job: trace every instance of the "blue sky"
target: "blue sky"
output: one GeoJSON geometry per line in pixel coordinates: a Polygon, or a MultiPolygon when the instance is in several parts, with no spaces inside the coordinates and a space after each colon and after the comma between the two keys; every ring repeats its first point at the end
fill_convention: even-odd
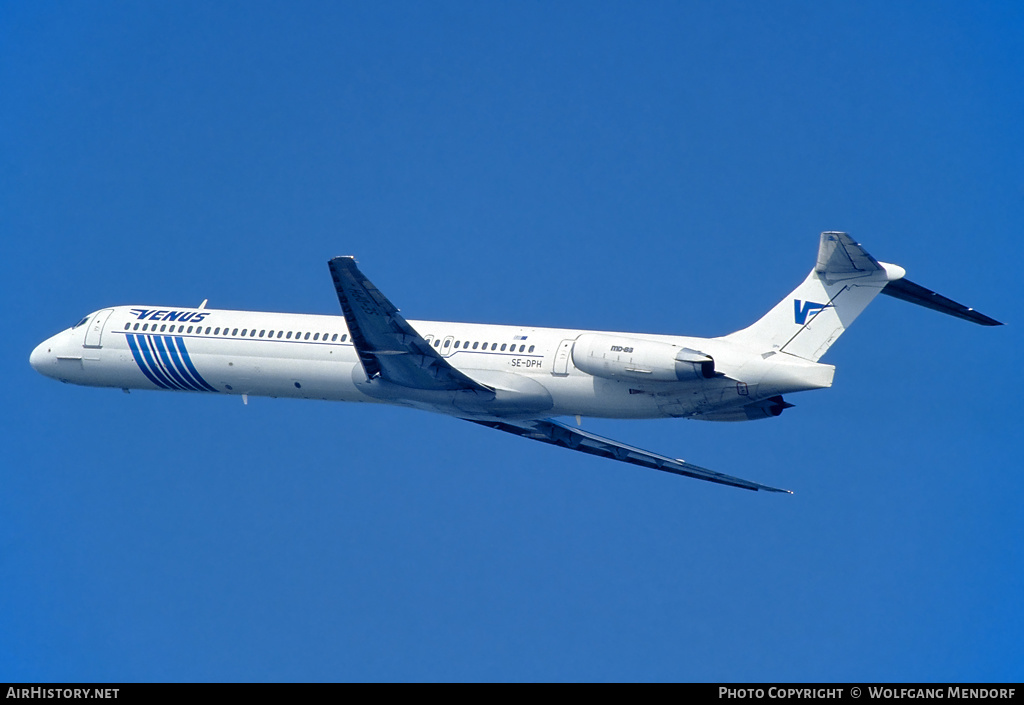
{"type": "Polygon", "coordinates": [[[1024,574],[1017,391],[1020,234],[1024,216],[1024,10],[1019,3],[299,3],[3,3],[0,7],[0,222],[7,342],[0,350],[7,381],[0,502],[0,681],[380,680],[1021,681],[1024,574]],[[34,345],[95,309],[128,302],[340,314],[325,260],[349,253],[407,317],[714,336],[746,326],[787,294],[813,265],[820,230],[848,230],[877,258],[905,266],[909,278],[1008,323],[986,329],[882,297],[824,358],[838,368],[833,389],[796,395],[782,418],[748,423],[585,421],[585,428],[728,473],[795,490],[792,497],[734,490],[563,451],[440,416],[384,407],[91,389],[60,385],[28,367],[34,345]]]}

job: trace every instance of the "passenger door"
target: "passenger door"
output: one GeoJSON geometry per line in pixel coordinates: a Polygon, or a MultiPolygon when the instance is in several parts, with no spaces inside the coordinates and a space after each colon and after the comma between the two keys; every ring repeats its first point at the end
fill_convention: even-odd
{"type": "Polygon", "coordinates": [[[106,322],[114,309],[105,309],[96,313],[92,320],[88,324],[86,332],[85,340],[83,344],[84,347],[96,348],[102,347],[102,333],[106,322]]]}

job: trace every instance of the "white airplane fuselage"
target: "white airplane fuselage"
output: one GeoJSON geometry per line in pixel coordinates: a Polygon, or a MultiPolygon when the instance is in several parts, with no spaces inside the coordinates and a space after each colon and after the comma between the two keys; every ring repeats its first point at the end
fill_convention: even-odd
{"type": "Polygon", "coordinates": [[[768,361],[758,353],[721,339],[480,324],[421,321],[409,322],[454,368],[500,391],[495,400],[477,400],[472,393],[410,389],[365,376],[343,316],[137,306],[121,306],[93,312],[79,325],[59,333],[40,344],[31,354],[31,365],[44,375],[73,384],[130,389],[161,389],[256,396],[404,404],[462,417],[541,418],[560,415],[617,418],[703,417],[734,412],[741,421],[751,417],[737,409],[785,393],[830,386],[834,367],[795,359],[768,361]],[[658,371],[628,366],[634,348],[647,343],[699,351],[713,358],[716,375],[706,379],[695,371],[688,379],[656,379],[658,371]],[[591,369],[581,355],[593,348],[626,361],[599,376],[582,371],[575,361],[591,369]]]}
{"type": "Polygon", "coordinates": [[[831,386],[835,367],[817,362],[877,295],[884,294],[990,327],[1001,323],[904,279],[903,268],[877,261],[845,233],[822,232],[815,267],[793,292],[752,325],[723,337],[711,338],[429,321],[408,321],[359,269],[353,257],[335,257],[328,264],[343,314],[335,316],[236,311],[199,308],[120,306],[98,310],[34,348],[29,361],[37,371],[61,381],[90,386],[187,391],[221,394],[397,404],[449,415],[534,440],[630,464],[752,490],[788,492],[599,436],[554,419],[564,416],[636,419],[674,417],[719,421],[741,421],[771,418],[790,406],[781,395],[831,386]]]}

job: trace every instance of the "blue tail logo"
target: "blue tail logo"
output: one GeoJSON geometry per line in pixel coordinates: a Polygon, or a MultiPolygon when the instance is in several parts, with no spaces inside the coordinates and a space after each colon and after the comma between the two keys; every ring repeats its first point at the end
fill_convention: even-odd
{"type": "Polygon", "coordinates": [[[798,299],[794,299],[794,315],[795,323],[802,326],[806,323],[808,316],[812,317],[822,310],[833,306],[830,304],[824,304],[807,301],[802,302],[798,299]]]}

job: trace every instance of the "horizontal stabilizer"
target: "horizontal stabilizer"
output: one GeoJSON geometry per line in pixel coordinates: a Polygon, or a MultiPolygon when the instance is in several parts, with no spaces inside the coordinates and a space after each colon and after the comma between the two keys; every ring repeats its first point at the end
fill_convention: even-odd
{"type": "Polygon", "coordinates": [[[882,294],[912,303],[985,326],[996,326],[1004,324],[994,319],[936,293],[904,278],[889,282],[882,290],[882,294]]]}

